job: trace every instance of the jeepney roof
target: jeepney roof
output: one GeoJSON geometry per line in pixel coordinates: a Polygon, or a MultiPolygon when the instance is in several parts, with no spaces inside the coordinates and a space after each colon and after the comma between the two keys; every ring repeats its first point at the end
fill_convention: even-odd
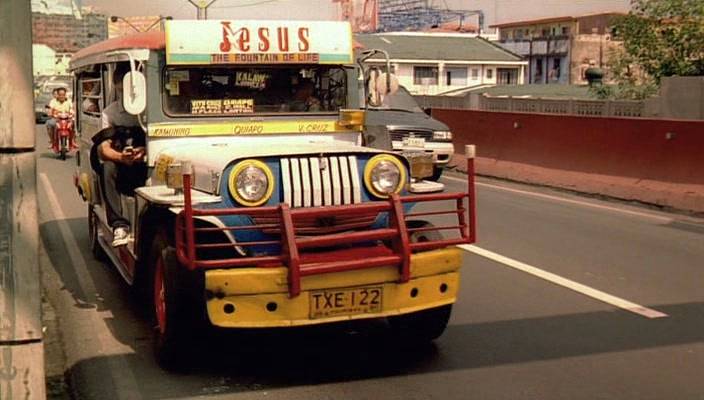
{"type": "Polygon", "coordinates": [[[160,31],[151,31],[118,37],[102,41],[82,49],[73,55],[71,59],[71,64],[72,68],[82,63],[80,61],[93,57],[120,50],[128,50],[137,49],[156,50],[165,48],[165,34],[160,31]]]}
{"type": "MultiPolygon", "coordinates": [[[[152,31],[123,36],[102,41],[80,50],[71,59],[70,68],[75,69],[91,63],[94,61],[103,62],[104,55],[114,52],[130,50],[138,50],[147,51],[143,54],[148,54],[149,50],[167,50],[167,34],[161,31],[152,31]]],[[[176,25],[182,27],[194,27],[199,25],[205,27],[214,23],[218,23],[218,21],[192,21],[181,20],[177,21],[167,21],[167,25],[176,25]]],[[[342,23],[336,22],[330,22],[308,21],[314,25],[342,25],[342,23]]],[[[353,50],[365,47],[352,38],[351,45],[353,50]]],[[[242,21],[246,23],[271,23],[277,21],[242,21]]]]}

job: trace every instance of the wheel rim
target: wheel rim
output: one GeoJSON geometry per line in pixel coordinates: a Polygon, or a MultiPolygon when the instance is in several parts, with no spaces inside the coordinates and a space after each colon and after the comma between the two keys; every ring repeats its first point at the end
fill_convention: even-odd
{"type": "Polygon", "coordinates": [[[154,279],[154,298],[155,312],[157,323],[157,328],[162,335],[165,332],[166,320],[166,307],[165,296],[164,273],[164,265],[162,257],[159,257],[157,261],[154,279]]]}

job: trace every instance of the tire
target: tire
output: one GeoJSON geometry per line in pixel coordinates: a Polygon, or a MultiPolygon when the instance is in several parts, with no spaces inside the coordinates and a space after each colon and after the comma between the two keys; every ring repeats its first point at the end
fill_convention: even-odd
{"type": "Polygon", "coordinates": [[[189,353],[187,349],[191,348],[197,336],[196,333],[200,326],[198,315],[198,307],[201,303],[194,294],[192,282],[187,279],[188,275],[184,268],[179,264],[173,247],[169,245],[165,232],[161,232],[156,234],[152,243],[149,259],[150,282],[154,327],[154,354],[157,362],[162,368],[172,371],[181,371],[185,368],[189,353]]]}
{"type": "Polygon", "coordinates": [[[387,318],[393,335],[393,338],[404,344],[418,344],[430,342],[442,335],[446,328],[452,311],[452,304],[440,307],[424,310],[413,313],[387,318]]]}
{"type": "Polygon", "coordinates": [[[89,238],[91,251],[95,259],[101,262],[105,262],[108,258],[104,250],[100,244],[98,240],[98,225],[99,221],[94,209],[93,205],[88,205],[88,222],[89,238]]]}
{"type": "Polygon", "coordinates": [[[433,173],[434,174],[430,177],[426,179],[437,182],[441,177],[444,170],[444,167],[440,166],[441,167],[435,166],[434,165],[433,173]]]}
{"type": "MultiPolygon", "coordinates": [[[[443,238],[439,231],[424,231],[420,232],[412,232],[409,236],[409,241],[412,243],[416,243],[436,241],[442,240],[443,238]]],[[[435,227],[432,223],[425,221],[415,220],[407,221],[407,228],[418,228],[435,227]]]]}
{"type": "Polygon", "coordinates": [[[65,137],[61,137],[60,140],[60,157],[61,161],[66,160],[66,156],[68,149],[68,143],[67,145],[68,139],[65,137]]]}

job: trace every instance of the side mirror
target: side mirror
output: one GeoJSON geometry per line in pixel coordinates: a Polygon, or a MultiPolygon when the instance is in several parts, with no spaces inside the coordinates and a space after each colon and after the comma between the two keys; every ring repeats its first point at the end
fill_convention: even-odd
{"type": "Polygon", "coordinates": [[[146,81],[143,73],[137,71],[126,73],[123,79],[123,108],[129,113],[133,115],[137,115],[143,112],[146,108],[146,81]]]}

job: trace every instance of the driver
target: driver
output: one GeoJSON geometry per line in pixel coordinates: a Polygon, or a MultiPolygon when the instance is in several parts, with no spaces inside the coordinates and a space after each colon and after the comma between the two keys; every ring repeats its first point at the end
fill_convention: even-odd
{"type": "Polygon", "coordinates": [[[295,88],[292,101],[287,105],[284,106],[284,111],[301,112],[305,111],[316,112],[321,111],[321,107],[320,100],[314,96],[315,89],[315,85],[313,81],[309,79],[303,79],[295,88]]]}
{"type": "Polygon", "coordinates": [[[99,158],[102,162],[102,182],[103,196],[105,200],[108,223],[113,230],[113,239],[112,246],[116,247],[128,244],[130,230],[129,221],[123,216],[120,198],[121,194],[133,196],[136,188],[143,186],[147,176],[147,167],[145,163],[145,135],[135,115],[130,114],[124,109],[122,99],[122,82],[124,75],[128,70],[124,68],[118,68],[113,75],[113,84],[116,92],[117,100],[105,108],[101,117],[104,129],[94,139],[99,158]]]}
{"type": "MultiPolygon", "coordinates": [[[[49,137],[50,148],[54,142],[54,137],[56,129],[56,119],[60,113],[64,113],[69,114],[72,118],[72,103],[67,98],[67,92],[65,88],[57,88],[55,91],[55,98],[50,101],[49,106],[49,118],[46,123],[47,133],[49,137]]],[[[70,139],[73,146],[73,138],[70,139]]]]}

